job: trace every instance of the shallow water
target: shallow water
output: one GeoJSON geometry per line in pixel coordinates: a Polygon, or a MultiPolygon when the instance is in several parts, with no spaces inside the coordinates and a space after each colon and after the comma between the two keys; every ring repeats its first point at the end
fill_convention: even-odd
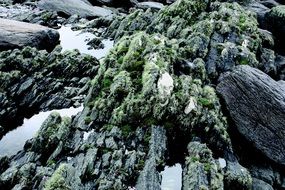
{"type": "Polygon", "coordinates": [[[161,187],[162,190],[181,190],[182,186],[182,169],[181,164],[175,164],[175,165],[170,167],[168,166],[165,167],[164,171],[161,172],[162,176],[162,180],[161,187]]]}
{"type": "Polygon", "coordinates": [[[37,132],[40,129],[41,125],[44,121],[50,114],[51,113],[55,111],[59,113],[60,113],[61,116],[66,116],[70,117],[77,114],[78,112],[82,111],[83,107],[82,105],[81,107],[75,108],[71,107],[71,108],[41,112],[28,119],[24,119],[23,125],[13,130],[8,133],[1,139],[0,144],[0,156],[2,156],[6,155],[10,156],[15,154],[22,149],[24,145],[27,140],[32,138],[37,132]]]}
{"type": "Polygon", "coordinates": [[[60,45],[63,47],[62,51],[76,49],[78,49],[80,53],[83,53],[88,54],[97,58],[98,59],[105,57],[108,52],[113,46],[113,40],[107,39],[102,40],[103,45],[104,43],[104,48],[102,49],[90,49],[90,46],[86,44],[92,39],[96,37],[94,34],[86,32],[82,33],[80,32],[82,31],[72,31],[71,27],[67,26],[62,26],[58,31],[60,34],[60,45]]]}

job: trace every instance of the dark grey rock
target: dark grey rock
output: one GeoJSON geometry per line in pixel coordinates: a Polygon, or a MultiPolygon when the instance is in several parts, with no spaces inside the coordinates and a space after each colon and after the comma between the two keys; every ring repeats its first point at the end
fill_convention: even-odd
{"type": "Polygon", "coordinates": [[[166,132],[164,128],[159,126],[153,126],[152,128],[150,144],[150,149],[148,154],[148,158],[145,162],[145,164],[142,172],[140,173],[136,186],[137,189],[144,189],[155,190],[160,189],[161,178],[159,172],[157,171],[157,167],[160,163],[160,162],[164,160],[164,156],[166,149],[166,132]]]}
{"type": "Polygon", "coordinates": [[[285,119],[285,90],[284,86],[270,78],[269,76],[257,69],[252,68],[248,66],[238,66],[234,71],[221,78],[217,88],[218,93],[220,93],[226,104],[226,106],[239,132],[260,151],[269,158],[278,164],[285,165],[285,129],[284,125],[285,119]]]}
{"type": "Polygon", "coordinates": [[[231,189],[235,190],[246,189],[251,189],[252,185],[252,178],[248,170],[242,166],[236,161],[230,162],[232,161],[228,161],[227,164],[226,171],[224,175],[225,187],[225,189],[231,189]]]}
{"type": "Polygon", "coordinates": [[[0,17],[0,50],[4,50],[18,48],[22,48],[26,46],[30,46],[35,47],[39,49],[43,49],[52,50],[55,46],[55,45],[59,43],[59,34],[56,30],[50,29],[49,28],[38,25],[21,22],[5,19],[1,19],[0,17]]]}
{"type": "Polygon", "coordinates": [[[260,37],[261,35],[262,43],[264,48],[268,48],[273,49],[274,45],[274,38],[272,33],[267,30],[259,29],[260,37]]]}
{"type": "Polygon", "coordinates": [[[277,66],[275,62],[276,56],[275,57],[275,52],[273,50],[265,48],[264,47],[261,51],[260,62],[262,63],[263,69],[262,67],[263,72],[264,72],[269,75],[273,77],[277,77],[278,73],[277,75],[278,70],[277,66]]]}
{"type": "Polygon", "coordinates": [[[208,189],[223,189],[224,187],[223,180],[223,176],[221,172],[220,168],[218,164],[214,159],[211,151],[206,145],[199,142],[190,142],[188,145],[188,154],[186,160],[185,166],[183,169],[183,190],[187,190],[189,189],[193,190],[208,189]]]}
{"type": "Polygon", "coordinates": [[[0,132],[0,136],[9,130],[21,124],[23,117],[29,117],[34,113],[40,111],[73,107],[79,107],[88,91],[90,78],[95,76],[98,68],[98,63],[96,59],[88,55],[81,55],[77,50],[61,53],[61,49],[58,45],[53,51],[49,53],[44,50],[38,50],[35,48],[29,47],[25,47],[22,49],[9,50],[0,52],[0,86],[2,90],[0,93],[0,124],[3,128],[0,132]],[[85,89],[80,92],[83,87],[85,89]],[[80,78],[86,78],[83,80],[80,78]]]}
{"type": "Polygon", "coordinates": [[[269,184],[269,185],[273,185],[276,180],[275,179],[274,170],[273,172],[272,168],[268,167],[263,167],[259,166],[259,167],[254,166],[250,168],[250,172],[252,176],[253,177],[261,180],[269,184]]]}
{"type": "Polygon", "coordinates": [[[46,182],[44,186],[45,186],[45,189],[54,189],[52,188],[59,189],[70,189],[74,190],[78,189],[82,189],[81,180],[77,174],[76,167],[75,169],[72,165],[63,163],[64,164],[61,164],[53,174],[46,182]]]}
{"type": "Polygon", "coordinates": [[[272,186],[271,186],[267,183],[259,179],[255,178],[253,178],[253,183],[252,190],[274,190],[272,186]]]}
{"type": "Polygon", "coordinates": [[[97,5],[103,5],[115,7],[129,8],[136,5],[137,4],[137,0],[88,0],[92,3],[90,4],[97,5]]]}
{"type": "Polygon", "coordinates": [[[9,158],[6,156],[2,157],[0,157],[0,173],[1,173],[7,169],[9,165],[9,158]]]}
{"type": "Polygon", "coordinates": [[[259,23],[261,28],[266,28],[266,26],[265,17],[266,13],[270,11],[270,9],[259,2],[255,1],[253,1],[247,5],[246,8],[251,11],[256,13],[257,15],[257,19],[259,23]]]}
{"type": "Polygon", "coordinates": [[[279,3],[274,0],[261,0],[260,3],[269,8],[272,8],[279,5],[281,4],[279,3]]]}
{"type": "Polygon", "coordinates": [[[266,25],[267,29],[271,31],[274,35],[275,37],[276,47],[275,47],[277,52],[279,52],[283,54],[285,54],[285,39],[284,35],[285,31],[285,5],[281,5],[279,6],[273,7],[270,11],[266,13],[265,17],[266,25]]]}
{"type": "Polygon", "coordinates": [[[80,0],[63,0],[59,1],[55,0],[41,0],[38,4],[38,8],[50,11],[62,12],[69,16],[74,15],[78,15],[81,17],[101,17],[111,16],[113,12],[109,10],[101,7],[92,6],[84,1],[80,0]]]}

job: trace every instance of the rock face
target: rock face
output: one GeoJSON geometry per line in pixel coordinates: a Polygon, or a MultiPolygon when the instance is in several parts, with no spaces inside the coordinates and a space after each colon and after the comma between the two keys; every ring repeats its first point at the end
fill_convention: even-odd
{"type": "Polygon", "coordinates": [[[52,50],[59,41],[59,34],[56,30],[50,29],[49,28],[38,25],[21,22],[5,19],[0,19],[0,50],[4,50],[18,48],[22,48],[26,46],[30,46],[35,47],[39,49],[43,49],[52,50]]]}
{"type": "MultiPolygon", "coordinates": [[[[96,189],[100,190],[111,189],[160,189],[161,177],[158,170],[168,162],[180,162],[183,166],[183,189],[229,189],[234,190],[251,189],[254,184],[257,189],[267,182],[269,186],[276,187],[274,183],[267,180],[261,171],[254,176],[252,170],[248,170],[230,157],[235,154],[228,131],[228,125],[215,89],[216,80],[223,72],[233,70],[236,65],[245,64],[260,68],[267,64],[268,73],[279,69],[270,67],[275,61],[271,35],[261,34],[255,15],[236,3],[212,2],[205,0],[178,0],[170,6],[165,6],[161,9],[135,10],[126,16],[122,15],[109,22],[102,17],[87,23],[91,28],[100,23],[112,23],[106,34],[114,38],[117,42],[107,56],[99,62],[81,55],[75,51],[63,54],[55,50],[50,54],[29,49],[0,52],[0,85],[4,90],[0,92],[0,105],[5,114],[18,113],[13,108],[28,108],[39,107],[43,109],[51,105],[72,105],[74,95],[81,95],[89,91],[84,103],[84,110],[73,118],[62,117],[55,113],[50,115],[34,138],[26,142],[24,149],[10,158],[0,158],[0,189],[96,189]],[[270,45],[264,47],[265,42],[270,45]]],[[[249,108],[255,111],[241,112],[233,112],[238,119],[249,120],[262,110],[266,110],[265,106],[256,108],[251,103],[258,102],[250,96],[249,108]]],[[[246,91],[248,78],[242,76],[245,94],[233,92],[243,97],[251,94],[246,91]]],[[[256,100],[263,103],[260,96],[266,93],[259,89],[256,100]]],[[[61,7],[74,5],[68,4],[61,5],[64,0],[55,3],[61,7]]],[[[232,110],[243,108],[238,102],[230,106],[239,105],[232,110]]],[[[259,138],[259,133],[250,138],[259,138]]],[[[279,185],[284,177],[280,175],[279,185]]],[[[236,100],[230,96],[230,102],[236,100]]],[[[262,80],[260,86],[267,82],[262,80]]],[[[266,122],[259,118],[254,120],[266,122]]],[[[283,62],[280,58],[280,68],[283,62]]],[[[258,140],[257,145],[263,143],[258,140]]]]}
{"type": "Polygon", "coordinates": [[[188,152],[189,156],[186,159],[186,165],[183,171],[183,190],[187,190],[214,189],[220,190],[224,189],[223,178],[222,174],[221,169],[218,164],[213,158],[211,150],[204,144],[197,142],[190,142],[188,145],[188,152]]]}
{"type": "Polygon", "coordinates": [[[166,152],[166,140],[167,138],[165,134],[165,130],[163,127],[155,126],[153,127],[152,128],[152,134],[149,147],[148,159],[146,160],[145,165],[143,170],[138,178],[138,181],[136,187],[138,189],[144,189],[153,190],[160,189],[161,179],[160,175],[156,168],[159,164],[163,163],[164,159],[164,156],[166,152]]]}
{"type": "Polygon", "coordinates": [[[103,17],[107,16],[111,16],[112,12],[111,11],[104,8],[93,6],[81,0],[63,0],[59,1],[55,0],[42,0],[38,3],[38,7],[45,10],[52,11],[60,12],[65,14],[69,16],[74,15],[78,15],[81,17],[98,17],[103,16],[103,17]]]}
{"type": "Polygon", "coordinates": [[[222,95],[222,96],[225,101],[227,108],[239,132],[259,150],[269,158],[279,164],[285,166],[285,125],[284,127],[285,119],[285,86],[281,83],[275,81],[259,70],[246,66],[238,66],[233,72],[221,78],[216,90],[222,95]]]}
{"type": "MultiPolygon", "coordinates": [[[[2,125],[4,131],[10,130],[20,121],[22,117],[37,111],[49,109],[66,108],[80,104],[78,101],[82,100],[88,91],[88,83],[93,76],[96,75],[99,63],[95,58],[88,55],[82,55],[77,51],[68,51],[61,54],[61,49],[58,45],[50,54],[43,50],[39,51],[34,48],[26,47],[21,50],[18,49],[5,51],[0,52],[0,91],[0,125],[2,125]]],[[[0,138],[1,136],[1,127],[0,129],[0,138]]]]}

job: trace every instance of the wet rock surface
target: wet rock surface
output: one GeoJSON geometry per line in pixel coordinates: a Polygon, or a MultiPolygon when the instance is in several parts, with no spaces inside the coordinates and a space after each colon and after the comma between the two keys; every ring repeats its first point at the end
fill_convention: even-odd
{"type": "Polygon", "coordinates": [[[1,89],[0,102],[1,111],[0,116],[0,122],[5,131],[11,130],[20,120],[15,120],[15,118],[26,117],[37,111],[50,109],[65,108],[73,106],[79,106],[84,97],[87,93],[88,89],[88,84],[91,80],[90,77],[94,76],[97,72],[99,63],[96,59],[88,55],[82,55],[76,50],[67,52],[60,54],[61,48],[58,46],[53,52],[49,53],[45,51],[39,51],[34,48],[26,47],[21,50],[18,49],[6,51],[2,51],[0,54],[1,59],[0,66],[1,89]]]}
{"type": "Polygon", "coordinates": [[[52,113],[42,125],[36,136],[26,142],[24,149],[13,156],[0,158],[0,189],[160,189],[162,168],[179,162],[183,168],[183,189],[284,189],[285,174],[282,169],[284,165],[283,104],[284,81],[276,82],[271,77],[277,80],[284,79],[285,60],[279,47],[281,38],[277,35],[283,28],[279,2],[269,1],[233,2],[213,2],[202,0],[158,1],[164,5],[152,2],[104,0],[92,1],[26,1],[13,1],[20,4],[12,5],[11,1],[5,1],[0,5],[5,8],[0,16],[58,28],[58,24],[71,23],[73,28],[99,34],[89,43],[95,47],[101,47],[102,40],[107,37],[115,39],[115,45],[104,59],[97,60],[90,56],[82,55],[76,50],[63,53],[58,46],[50,53],[28,47],[0,52],[0,107],[0,135],[6,132],[14,118],[31,110],[46,110],[77,105],[84,99],[84,108],[82,112],[71,118],[52,113]],[[94,7],[90,4],[113,6],[114,19],[110,19],[104,14],[93,13],[94,7]],[[268,28],[266,18],[273,14],[272,27],[268,28]],[[238,137],[233,129],[239,130],[238,137]]]}
{"type": "Polygon", "coordinates": [[[285,136],[284,119],[285,113],[284,100],[285,96],[284,91],[284,86],[278,82],[275,81],[265,74],[258,70],[247,66],[239,66],[231,73],[221,78],[216,90],[222,95],[231,116],[239,132],[259,150],[265,154],[269,158],[279,164],[284,166],[285,162],[285,144],[284,140],[285,136]]]}
{"type": "Polygon", "coordinates": [[[106,17],[107,16],[111,16],[112,12],[111,11],[104,8],[92,6],[85,1],[79,0],[64,0],[60,1],[52,0],[43,0],[39,1],[38,6],[41,10],[42,9],[50,11],[54,11],[63,13],[69,16],[74,15],[78,15],[81,17],[98,17],[102,16],[106,17]]]}
{"type": "Polygon", "coordinates": [[[21,22],[5,19],[0,19],[0,50],[5,50],[18,48],[22,48],[26,46],[36,47],[36,48],[40,49],[44,49],[51,50],[59,43],[59,36],[58,32],[52,29],[38,25],[21,22]]]}

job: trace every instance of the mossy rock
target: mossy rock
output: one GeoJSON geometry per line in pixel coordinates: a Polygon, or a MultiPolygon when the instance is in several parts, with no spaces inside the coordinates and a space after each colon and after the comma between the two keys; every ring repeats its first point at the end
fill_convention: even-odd
{"type": "Polygon", "coordinates": [[[86,102],[92,108],[91,119],[96,123],[102,123],[120,126],[128,126],[128,128],[121,127],[123,131],[134,129],[139,126],[163,125],[168,126],[168,118],[175,118],[173,122],[184,131],[191,131],[194,127],[205,125],[205,128],[218,130],[225,144],[229,143],[226,131],[227,126],[220,109],[220,105],[214,89],[207,84],[205,65],[201,59],[195,59],[191,68],[188,74],[179,74],[174,67],[174,64],[179,61],[179,46],[177,40],[170,40],[162,35],[156,34],[150,35],[144,32],[139,32],[131,36],[121,38],[101,64],[97,75],[93,80],[90,93],[86,102]],[[122,60],[119,64],[117,60],[122,60]],[[199,101],[199,99],[208,101],[199,101]]]}

